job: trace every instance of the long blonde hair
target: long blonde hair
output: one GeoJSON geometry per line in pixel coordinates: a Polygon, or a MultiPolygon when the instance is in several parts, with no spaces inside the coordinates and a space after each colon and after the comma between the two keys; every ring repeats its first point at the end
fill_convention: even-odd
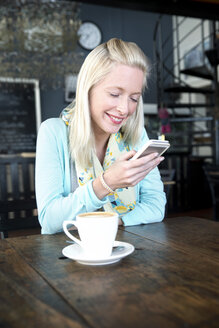
{"type": "MultiPolygon", "coordinates": [[[[119,39],[113,38],[95,48],[86,58],[80,70],[78,77],[75,100],[66,108],[67,112],[67,117],[69,121],[69,148],[72,160],[76,158],[82,167],[87,167],[91,164],[92,152],[95,151],[95,147],[94,136],[92,128],[89,106],[89,93],[92,87],[101,81],[110,71],[115,63],[117,63],[139,68],[143,71],[145,78],[143,88],[147,87],[146,86],[148,71],[148,60],[140,48],[134,42],[125,42],[119,39]]],[[[142,132],[143,120],[143,104],[142,97],[140,97],[136,111],[125,123],[121,130],[123,134],[124,141],[129,143],[134,146],[138,141],[142,132]]]]}

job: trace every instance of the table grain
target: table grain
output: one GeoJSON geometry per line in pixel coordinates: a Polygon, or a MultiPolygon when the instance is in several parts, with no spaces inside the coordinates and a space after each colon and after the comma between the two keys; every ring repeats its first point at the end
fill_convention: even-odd
{"type": "Polygon", "coordinates": [[[219,229],[218,223],[202,219],[190,218],[171,218],[159,223],[139,226],[119,228],[117,240],[128,242],[135,246],[135,252],[117,263],[105,266],[85,266],[69,259],[63,258],[61,251],[67,244],[67,237],[62,233],[54,235],[40,235],[12,238],[0,242],[0,296],[1,300],[0,317],[0,327],[37,327],[97,327],[102,328],[113,327],[148,328],[159,327],[195,327],[199,328],[218,327],[219,317],[219,265],[218,256],[219,246],[217,240],[219,229]]]}
{"type": "Polygon", "coordinates": [[[219,260],[219,223],[211,220],[188,217],[178,217],[173,219],[167,219],[162,222],[158,224],[139,225],[132,227],[125,227],[124,229],[127,231],[141,236],[161,243],[170,245],[173,247],[182,249],[185,251],[209,258],[211,258],[214,260],[219,260]]]}

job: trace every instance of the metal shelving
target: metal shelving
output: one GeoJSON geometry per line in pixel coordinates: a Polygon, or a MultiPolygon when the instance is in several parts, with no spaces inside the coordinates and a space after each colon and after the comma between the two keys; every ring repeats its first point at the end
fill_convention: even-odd
{"type": "Polygon", "coordinates": [[[165,169],[176,169],[176,183],[173,187],[172,196],[169,201],[169,210],[190,210],[196,207],[203,208],[208,205],[206,196],[208,188],[202,167],[206,162],[213,162],[219,164],[219,91],[218,80],[219,40],[215,38],[219,30],[219,26],[218,22],[200,19],[196,21],[193,27],[187,23],[190,18],[184,17],[173,17],[173,27],[171,35],[165,35],[166,30],[163,24],[163,17],[161,14],[155,27],[154,36],[154,61],[156,64],[157,74],[157,120],[159,120],[158,116],[159,110],[164,107],[168,109],[171,128],[171,132],[166,134],[166,139],[170,140],[171,146],[169,152],[165,153],[166,160],[161,163],[160,168],[165,169]],[[186,42],[187,46],[187,51],[182,51],[182,42],[186,42]],[[190,36],[195,32],[200,34],[200,39],[190,36]],[[185,34],[180,33],[180,29],[183,29],[183,25],[185,25],[185,34]],[[198,59],[194,65],[193,58],[197,55],[198,59]]]}
{"type": "MultiPolygon", "coordinates": [[[[219,162],[219,156],[216,151],[219,143],[217,130],[219,115],[216,115],[218,106],[217,96],[218,84],[217,70],[218,60],[214,56],[219,55],[218,44],[215,39],[218,30],[218,22],[198,19],[192,28],[188,30],[187,23],[188,17],[175,17],[175,22],[172,35],[163,37],[164,29],[162,25],[162,15],[160,15],[155,28],[154,35],[154,52],[157,71],[157,97],[158,109],[165,106],[168,110],[170,114],[170,122],[173,128],[172,137],[174,145],[178,149],[178,136],[176,132],[177,128],[175,125],[181,123],[187,123],[188,127],[184,130],[189,136],[187,146],[188,151],[193,155],[197,153],[197,147],[209,147],[214,162],[219,162]],[[199,42],[194,38],[195,45],[191,47],[190,53],[182,53],[181,46],[183,42],[186,42],[187,38],[191,38],[192,33],[199,31],[201,36],[199,42]],[[208,136],[206,143],[201,142],[194,142],[194,135],[198,133],[203,134],[203,138],[207,132],[208,136]],[[202,81],[206,79],[207,83],[201,83],[201,86],[194,85],[186,78],[191,76],[202,81]],[[190,65],[192,61],[192,55],[199,55],[199,60],[198,65],[194,66],[190,65]],[[197,102],[193,100],[196,94],[203,95],[204,102],[197,102]],[[181,37],[180,32],[184,24],[186,27],[186,33],[181,37]],[[203,122],[205,128],[198,129],[197,122],[203,122]],[[182,95],[188,95],[188,101],[181,101],[182,95]],[[205,110],[205,114],[203,118],[198,110],[201,108],[205,110]],[[211,54],[212,61],[208,60],[207,54],[211,54]],[[206,50],[206,43],[212,48],[206,50]],[[189,63],[189,67],[185,66],[186,59],[189,63]],[[183,113],[183,109],[187,109],[187,114],[183,113]],[[211,142],[209,142],[209,132],[211,135],[211,142]]],[[[206,158],[209,158],[209,154],[206,154],[206,158]]]]}

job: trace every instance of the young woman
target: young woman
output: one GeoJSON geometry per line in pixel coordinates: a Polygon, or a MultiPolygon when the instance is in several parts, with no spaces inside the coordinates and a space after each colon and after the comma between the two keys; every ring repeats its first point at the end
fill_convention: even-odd
{"type": "Polygon", "coordinates": [[[120,217],[120,224],[129,225],[135,225],[161,221],[163,219],[166,199],[157,165],[162,161],[163,157],[158,157],[154,153],[135,160],[130,160],[136,152],[148,139],[146,132],[143,126],[143,115],[142,94],[145,87],[148,73],[147,59],[142,51],[135,43],[127,42],[117,39],[112,39],[94,49],[86,58],[79,73],[75,100],[62,112],[60,118],[52,118],[42,123],[38,134],[36,160],[36,192],[39,220],[42,227],[42,233],[55,233],[62,230],[63,220],[74,220],[78,213],[95,211],[99,210],[116,211],[120,217]]]}

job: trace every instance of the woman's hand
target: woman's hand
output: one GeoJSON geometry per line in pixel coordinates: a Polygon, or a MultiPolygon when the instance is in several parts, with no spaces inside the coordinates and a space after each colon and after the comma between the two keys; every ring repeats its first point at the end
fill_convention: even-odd
{"type": "MultiPolygon", "coordinates": [[[[130,160],[137,152],[133,150],[123,155],[108,168],[104,173],[103,177],[106,184],[113,190],[115,190],[119,188],[132,187],[138,183],[153,169],[165,158],[159,157],[157,153],[153,153],[134,160],[130,160]]],[[[93,188],[96,195],[100,199],[104,198],[109,192],[103,185],[100,180],[100,177],[97,177],[93,182],[93,188]]]]}
{"type": "Polygon", "coordinates": [[[157,153],[153,153],[134,160],[130,160],[137,152],[133,150],[123,155],[105,171],[104,175],[104,179],[106,183],[110,188],[114,190],[120,188],[129,187],[133,187],[138,183],[153,169],[165,158],[159,157],[157,153]]]}

